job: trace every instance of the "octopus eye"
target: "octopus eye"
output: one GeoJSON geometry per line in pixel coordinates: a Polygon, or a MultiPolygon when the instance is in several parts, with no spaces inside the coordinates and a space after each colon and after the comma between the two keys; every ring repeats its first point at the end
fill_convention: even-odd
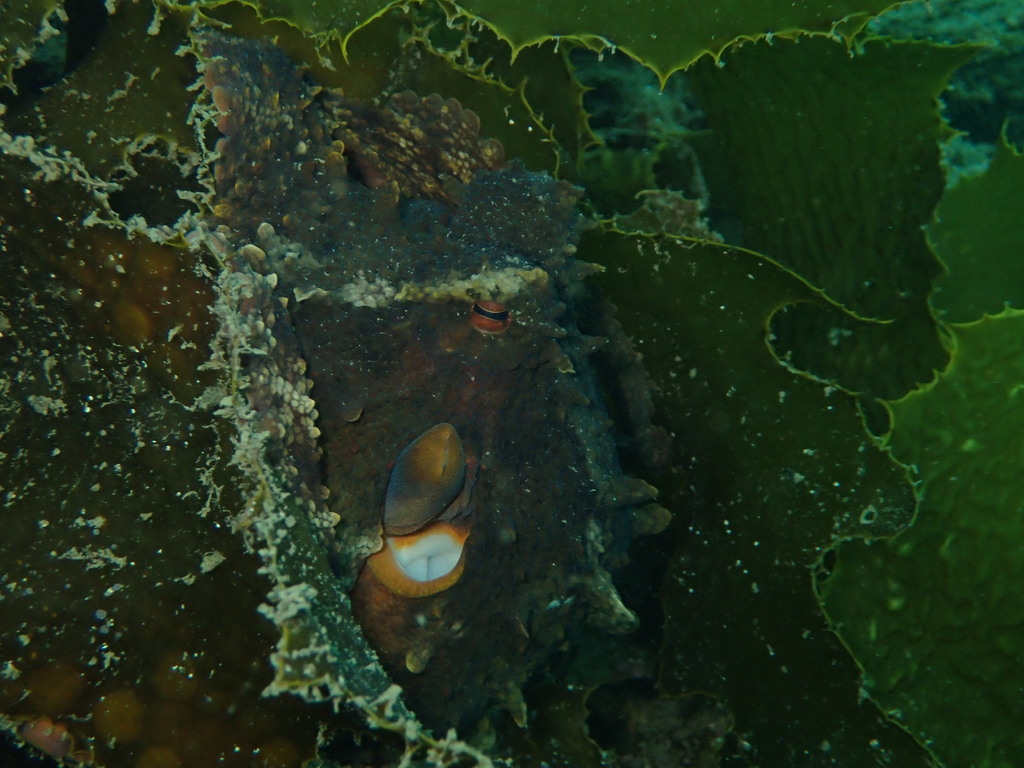
{"type": "Polygon", "coordinates": [[[499,334],[505,332],[512,322],[512,314],[505,306],[496,302],[485,300],[481,300],[474,303],[471,311],[470,320],[471,325],[479,331],[486,334],[499,334]]]}

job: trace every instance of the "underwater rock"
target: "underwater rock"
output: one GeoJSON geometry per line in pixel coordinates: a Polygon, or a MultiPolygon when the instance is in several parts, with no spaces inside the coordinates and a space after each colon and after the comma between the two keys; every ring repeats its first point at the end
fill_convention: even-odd
{"type": "MultiPolygon", "coordinates": [[[[280,582],[267,613],[282,626],[277,688],[322,697],[324,687],[352,702],[379,701],[364,711],[395,713],[398,701],[364,653],[367,640],[421,722],[434,729],[471,725],[499,705],[521,726],[527,715],[521,689],[585,621],[608,632],[633,630],[637,618],[621,601],[609,573],[624,562],[633,536],[661,529],[668,519],[647,483],[624,476],[591,355],[607,346],[613,359],[627,357],[625,337],[609,317],[597,324],[617,335],[609,342],[584,335],[577,326],[583,278],[598,268],[574,259],[579,223],[574,187],[504,160],[500,144],[479,138],[477,118],[454,101],[401,93],[379,106],[359,103],[314,83],[278,50],[266,43],[208,33],[198,42],[212,122],[221,135],[213,177],[216,194],[208,242],[226,258],[220,306],[224,355],[235,354],[244,373],[236,384],[243,404],[228,405],[241,429],[238,460],[260,487],[251,514],[267,573],[280,582]],[[419,486],[429,499],[388,540],[410,534],[433,518],[462,546],[448,566],[454,582],[429,596],[411,597],[388,588],[365,562],[384,547],[392,500],[419,486]],[[409,452],[451,435],[456,473],[409,482],[409,452]],[[479,306],[503,332],[481,333],[479,306]],[[298,549],[331,569],[296,559],[298,549]]],[[[633,371],[636,402],[649,404],[645,380],[633,371]]]]}

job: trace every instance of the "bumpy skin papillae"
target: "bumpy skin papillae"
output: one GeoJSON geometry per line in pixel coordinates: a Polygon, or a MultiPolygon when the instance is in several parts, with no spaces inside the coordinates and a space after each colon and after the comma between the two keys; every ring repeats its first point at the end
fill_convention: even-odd
{"type": "MultiPolygon", "coordinates": [[[[352,586],[353,609],[365,635],[424,723],[438,728],[471,723],[496,703],[525,723],[521,687],[584,618],[608,631],[629,631],[636,618],[620,601],[607,569],[622,563],[633,533],[653,498],[653,488],[622,475],[597,380],[587,357],[598,346],[575,325],[574,298],[591,267],[574,259],[578,220],[574,188],[518,166],[501,167],[501,151],[476,135],[477,119],[452,101],[401,94],[382,107],[363,105],[309,83],[282,54],[265,43],[208,36],[205,83],[221,111],[215,224],[238,253],[238,269],[262,274],[274,285],[274,352],[295,360],[311,382],[320,457],[306,450],[295,474],[308,488],[327,487],[326,501],[312,500],[338,516],[333,536],[324,539],[342,585],[352,586]],[[456,584],[430,597],[410,598],[390,592],[363,565],[368,554],[381,548],[381,517],[395,460],[405,476],[403,448],[440,423],[452,426],[475,465],[464,572],[456,584]],[[515,312],[516,321],[501,335],[482,335],[469,321],[476,300],[496,301],[515,312]]],[[[460,485],[450,478],[423,508],[435,508],[460,485]]],[[[427,482],[428,497],[439,485],[427,482]]]]}

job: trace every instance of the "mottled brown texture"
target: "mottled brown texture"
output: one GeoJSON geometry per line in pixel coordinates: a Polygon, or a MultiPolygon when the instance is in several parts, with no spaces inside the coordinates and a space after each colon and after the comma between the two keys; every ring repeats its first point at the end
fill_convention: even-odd
{"type": "Polygon", "coordinates": [[[435,94],[422,98],[410,92],[393,95],[382,108],[365,105],[353,100],[338,97],[328,100],[326,107],[338,125],[332,132],[333,137],[341,141],[354,169],[368,186],[376,187],[396,184],[402,196],[419,197],[451,203],[460,183],[469,183],[478,170],[497,170],[503,165],[504,153],[499,142],[479,138],[479,120],[473,112],[463,109],[455,99],[443,100],[435,94]]]}
{"type": "Polygon", "coordinates": [[[614,633],[631,630],[637,618],[620,602],[607,569],[622,563],[635,529],[635,512],[652,502],[654,490],[621,474],[600,385],[588,356],[601,346],[577,328],[576,305],[590,266],[573,259],[579,221],[576,189],[514,163],[504,168],[496,144],[479,138],[476,118],[452,101],[401,94],[380,107],[358,105],[307,83],[293,65],[269,45],[209,36],[206,87],[226,110],[220,119],[222,162],[217,168],[217,216],[230,243],[239,250],[239,269],[264,273],[274,285],[276,354],[299,359],[312,388],[322,461],[298,467],[315,497],[318,482],[326,489],[326,507],[339,518],[329,548],[339,581],[352,590],[353,611],[389,673],[425,724],[439,730],[473,724],[497,705],[522,724],[527,717],[520,688],[545,674],[545,661],[576,636],[583,620],[614,633]],[[426,430],[442,422],[453,424],[462,439],[473,487],[463,524],[471,525],[462,580],[444,592],[425,598],[402,598],[387,591],[362,567],[367,555],[380,548],[382,506],[392,466],[403,449],[426,430]],[[500,336],[481,334],[469,321],[476,300],[498,301],[515,313],[515,322],[500,336]]]}

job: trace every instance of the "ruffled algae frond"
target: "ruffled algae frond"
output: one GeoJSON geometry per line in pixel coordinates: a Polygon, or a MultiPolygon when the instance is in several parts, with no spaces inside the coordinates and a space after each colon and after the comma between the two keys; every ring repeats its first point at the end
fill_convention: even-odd
{"type": "Polygon", "coordinates": [[[0,261],[0,518],[0,713],[5,765],[41,754],[68,763],[119,767],[361,765],[1012,765],[1018,750],[1010,683],[1022,674],[1012,632],[1015,575],[1013,411],[1018,350],[1020,157],[1008,143],[990,146],[1003,117],[976,115],[989,171],[946,190],[943,164],[956,159],[940,109],[992,92],[1013,118],[1010,36],[965,68],[979,48],[936,43],[951,25],[981,43],[948,2],[928,3],[929,30],[910,26],[913,5],[868,25],[891,2],[705,2],[532,4],[491,3],[91,2],[11,1],[0,12],[0,261]],[[371,555],[401,564],[412,590],[366,562],[371,555]],[[411,453],[428,468],[407,475],[411,453]]]}

